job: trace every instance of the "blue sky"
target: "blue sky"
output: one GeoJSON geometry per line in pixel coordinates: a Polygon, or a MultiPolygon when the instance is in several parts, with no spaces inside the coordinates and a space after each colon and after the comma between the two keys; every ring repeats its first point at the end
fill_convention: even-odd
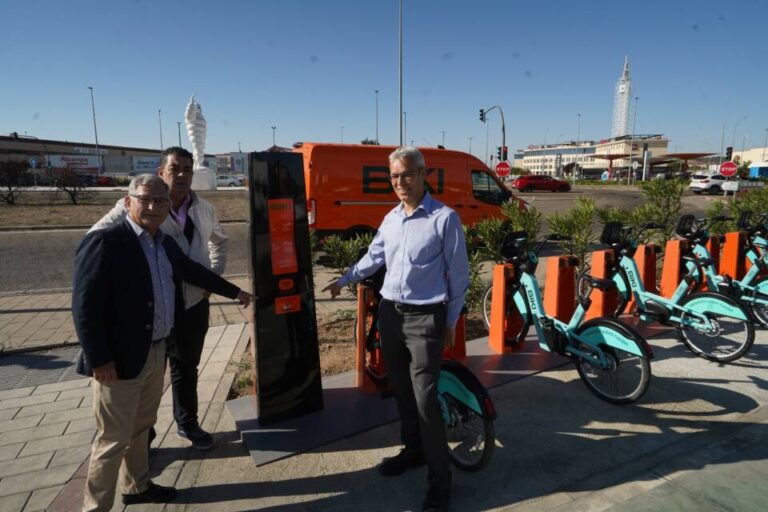
{"type": "MultiPolygon", "coordinates": [[[[0,53],[4,70],[0,77],[0,134],[15,131],[43,138],[93,142],[89,86],[94,86],[99,143],[159,148],[158,108],[162,111],[164,145],[177,143],[177,126],[190,95],[195,94],[208,121],[207,152],[248,151],[264,149],[273,143],[271,126],[276,126],[276,143],[287,146],[297,141],[338,141],[353,142],[375,137],[375,90],[379,90],[379,138],[383,144],[398,144],[398,0],[120,1],[77,1],[0,0],[0,53]]],[[[486,126],[478,120],[478,109],[497,104],[504,110],[509,148],[576,139],[579,115],[581,140],[607,138],[610,133],[613,90],[626,54],[630,58],[637,109],[636,133],[662,133],[671,138],[670,151],[719,151],[724,121],[726,145],[742,146],[762,146],[768,126],[768,106],[765,25],[768,9],[764,0],[635,2],[581,1],[405,0],[404,109],[407,113],[406,141],[425,146],[444,143],[447,147],[467,151],[472,136],[472,153],[484,158],[487,132],[489,153],[500,143],[500,120],[494,111],[486,126]]]]}

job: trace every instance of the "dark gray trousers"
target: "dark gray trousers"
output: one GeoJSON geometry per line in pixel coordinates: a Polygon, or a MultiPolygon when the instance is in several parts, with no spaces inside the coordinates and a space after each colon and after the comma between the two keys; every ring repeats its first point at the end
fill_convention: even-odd
{"type": "Polygon", "coordinates": [[[428,468],[428,484],[447,488],[450,486],[451,476],[445,427],[437,399],[437,385],[442,359],[445,325],[445,307],[441,306],[431,313],[401,312],[391,302],[384,300],[379,307],[379,327],[383,357],[388,372],[390,388],[396,401],[401,421],[401,437],[406,450],[423,451],[428,468]]]}

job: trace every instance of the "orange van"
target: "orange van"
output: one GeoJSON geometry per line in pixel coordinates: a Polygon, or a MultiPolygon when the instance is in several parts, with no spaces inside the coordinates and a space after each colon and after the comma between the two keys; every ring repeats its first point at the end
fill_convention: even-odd
{"type": "MultiPolygon", "coordinates": [[[[315,228],[320,236],[337,233],[347,236],[357,233],[376,230],[385,216],[398,202],[390,182],[388,156],[397,146],[356,145],[317,143],[301,143],[294,145],[293,151],[303,155],[306,190],[310,227],[315,228]]],[[[499,205],[514,196],[480,160],[469,154],[452,150],[429,148],[419,148],[423,153],[427,167],[427,188],[435,198],[454,209],[460,216],[463,224],[471,225],[485,218],[502,216],[499,205]]],[[[515,198],[521,205],[525,204],[521,199],[515,198]]]]}

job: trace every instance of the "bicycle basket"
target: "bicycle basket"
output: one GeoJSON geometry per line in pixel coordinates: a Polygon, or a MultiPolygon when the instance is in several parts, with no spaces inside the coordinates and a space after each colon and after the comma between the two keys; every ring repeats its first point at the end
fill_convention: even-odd
{"type": "Polygon", "coordinates": [[[503,257],[508,261],[515,259],[522,260],[526,253],[528,240],[527,233],[523,231],[519,231],[515,232],[509,233],[503,239],[500,252],[503,257]]]}
{"type": "Polygon", "coordinates": [[[612,221],[605,224],[599,241],[604,245],[609,246],[617,245],[622,243],[622,237],[621,237],[623,226],[622,222],[612,221]]]}
{"type": "Polygon", "coordinates": [[[677,225],[675,229],[675,233],[679,236],[686,239],[690,239],[694,236],[693,230],[694,216],[690,214],[686,214],[681,216],[678,221],[677,225]]]}

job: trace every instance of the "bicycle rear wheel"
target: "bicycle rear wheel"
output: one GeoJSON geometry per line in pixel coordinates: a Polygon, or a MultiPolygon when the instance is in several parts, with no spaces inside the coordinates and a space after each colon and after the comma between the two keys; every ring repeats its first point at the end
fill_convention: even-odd
{"type": "Polygon", "coordinates": [[[641,336],[627,326],[608,318],[597,318],[582,324],[576,331],[577,335],[598,342],[598,347],[606,356],[608,364],[604,368],[591,359],[575,357],[576,367],[580,377],[589,390],[598,397],[612,404],[627,404],[637,401],[646,391],[650,382],[651,372],[649,359],[650,355],[641,336]],[[602,339],[620,339],[628,350],[624,350],[598,341],[602,339]]]}
{"type": "MultiPolygon", "coordinates": [[[[617,296],[617,301],[615,306],[612,310],[607,312],[611,317],[618,318],[623,314],[630,299],[631,291],[628,280],[624,272],[618,271],[611,277],[617,284],[616,292],[617,296]]],[[[578,277],[576,288],[578,296],[582,298],[588,298],[592,292],[591,286],[584,278],[585,275],[589,275],[590,269],[588,266],[578,277]]]]}
{"type": "MultiPolygon", "coordinates": [[[[711,321],[712,327],[708,329],[700,325],[681,325],[677,327],[677,333],[678,339],[695,354],[706,359],[719,362],[731,362],[744,356],[750,349],[754,341],[754,327],[745,308],[735,300],[727,296],[711,292],[697,292],[683,298],[679,305],[705,315],[711,321]]],[[[683,313],[680,318],[684,321],[696,317],[690,313],[683,313]]]]}

